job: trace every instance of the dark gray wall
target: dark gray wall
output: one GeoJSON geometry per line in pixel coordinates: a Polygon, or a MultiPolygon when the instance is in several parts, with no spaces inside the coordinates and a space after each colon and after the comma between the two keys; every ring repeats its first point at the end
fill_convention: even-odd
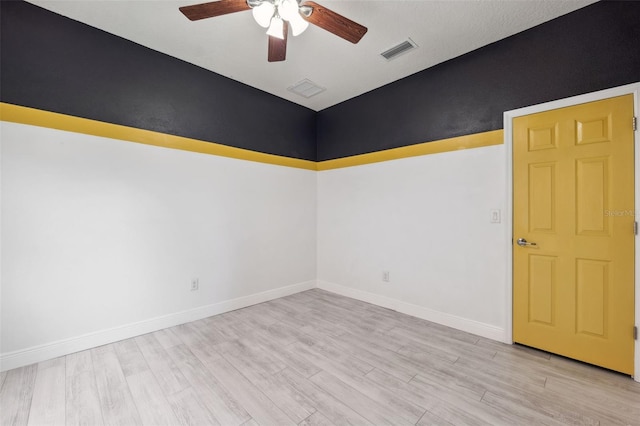
{"type": "MultiPolygon", "coordinates": [[[[326,160],[502,128],[504,111],[557,99],[640,81],[640,1],[618,1],[597,3],[385,86],[322,111],[317,115],[317,161],[326,160]]],[[[420,55],[420,49],[411,54],[420,55]]]]}
{"type": "Polygon", "coordinates": [[[640,1],[600,2],[477,50],[317,113],[227,78],[21,1],[2,1],[0,5],[1,30],[0,101],[192,138],[289,157],[320,161],[502,128],[502,112],[512,109],[634,82],[640,81],[640,1]]]}
{"type": "Polygon", "coordinates": [[[243,84],[22,1],[3,1],[0,5],[0,32],[1,37],[0,100],[4,102],[207,141],[295,158],[315,160],[316,149],[315,112],[243,84]]]}

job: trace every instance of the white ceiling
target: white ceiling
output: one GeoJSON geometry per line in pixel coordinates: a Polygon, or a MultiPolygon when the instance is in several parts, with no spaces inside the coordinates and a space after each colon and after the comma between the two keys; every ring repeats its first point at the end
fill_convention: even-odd
{"type": "Polygon", "coordinates": [[[359,44],[354,45],[313,25],[298,37],[289,37],[286,62],[267,63],[267,36],[248,11],[192,22],[185,18],[178,10],[179,6],[201,3],[206,0],[76,0],[72,1],[46,0],[29,0],[34,4],[175,57],[318,111],[506,37],[590,4],[595,0],[447,0],[443,1],[421,0],[315,0],[321,4],[370,29],[359,44]],[[286,89],[304,79],[308,79],[325,88],[324,92],[308,99],[290,92],[286,89]],[[378,54],[410,37],[419,47],[391,61],[386,60],[378,54]]]}

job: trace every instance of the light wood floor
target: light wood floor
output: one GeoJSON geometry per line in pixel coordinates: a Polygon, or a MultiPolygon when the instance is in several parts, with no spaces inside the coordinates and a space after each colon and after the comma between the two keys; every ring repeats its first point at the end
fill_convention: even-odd
{"type": "Polygon", "coordinates": [[[524,347],[505,345],[320,290],[312,290],[262,304],[3,373],[0,379],[0,425],[99,425],[103,424],[144,425],[347,425],[459,425],[466,424],[517,425],[540,424],[603,425],[640,424],[640,385],[628,377],[524,347]]]}

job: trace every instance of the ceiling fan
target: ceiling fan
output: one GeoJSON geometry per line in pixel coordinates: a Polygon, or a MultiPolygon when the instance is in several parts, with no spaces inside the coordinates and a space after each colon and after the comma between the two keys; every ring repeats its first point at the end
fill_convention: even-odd
{"type": "Polygon", "coordinates": [[[294,37],[301,34],[311,23],[355,44],[366,34],[367,28],[336,13],[312,1],[296,0],[219,0],[211,2],[182,7],[178,8],[189,20],[193,21],[251,9],[255,20],[260,25],[268,29],[268,62],[285,61],[288,30],[290,26],[294,37]]]}

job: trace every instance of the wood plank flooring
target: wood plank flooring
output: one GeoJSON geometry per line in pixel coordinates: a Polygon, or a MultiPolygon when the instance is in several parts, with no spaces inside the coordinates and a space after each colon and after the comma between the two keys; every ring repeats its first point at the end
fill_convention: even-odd
{"type": "Polygon", "coordinates": [[[640,384],[626,376],[529,348],[506,345],[317,289],[280,299],[3,373],[0,377],[0,425],[371,425],[640,425],[640,384]]]}

